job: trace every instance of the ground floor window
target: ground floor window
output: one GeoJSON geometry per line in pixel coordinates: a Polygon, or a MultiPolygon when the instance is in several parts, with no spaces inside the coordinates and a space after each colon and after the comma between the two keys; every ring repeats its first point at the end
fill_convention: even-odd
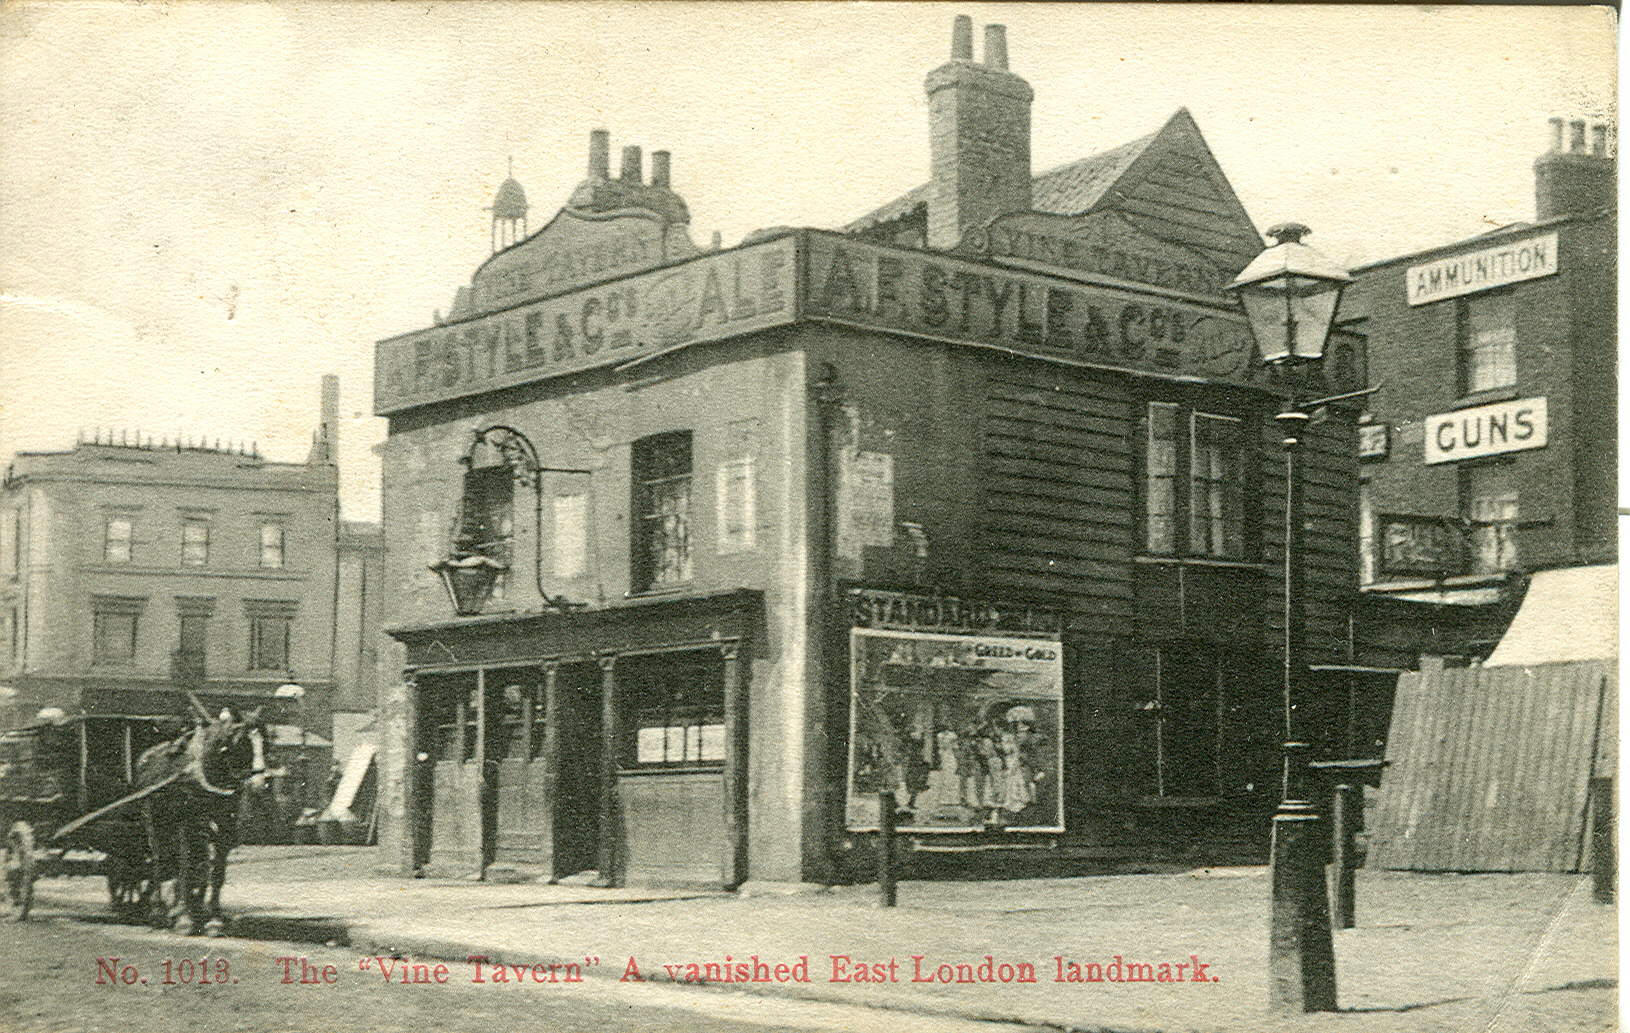
{"type": "Polygon", "coordinates": [[[139,619],[145,601],[137,598],[97,596],[93,598],[93,662],[100,664],[128,664],[134,662],[137,648],[139,619]]]}
{"type": "Polygon", "coordinates": [[[623,764],[635,767],[723,764],[726,754],[722,668],[717,654],[684,653],[632,658],[618,663],[619,694],[625,699],[627,732],[623,739],[623,764]]]}

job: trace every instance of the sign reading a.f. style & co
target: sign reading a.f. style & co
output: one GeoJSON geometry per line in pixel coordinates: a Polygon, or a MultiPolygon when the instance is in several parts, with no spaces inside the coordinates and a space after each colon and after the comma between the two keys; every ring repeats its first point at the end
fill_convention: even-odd
{"type": "Polygon", "coordinates": [[[1508,243],[1409,267],[1406,272],[1407,301],[1412,307],[1554,274],[1559,271],[1558,236],[1553,233],[1508,243]]]}
{"type": "Polygon", "coordinates": [[[1430,465],[1543,447],[1548,439],[1547,400],[1543,396],[1475,407],[1429,416],[1425,421],[1424,463],[1430,465]]]}

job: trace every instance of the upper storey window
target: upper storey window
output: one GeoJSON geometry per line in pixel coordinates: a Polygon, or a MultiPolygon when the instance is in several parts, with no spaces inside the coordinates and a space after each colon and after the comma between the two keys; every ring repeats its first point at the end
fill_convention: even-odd
{"type": "Polygon", "coordinates": [[[692,576],[691,541],[692,437],[690,431],[675,431],[646,437],[634,443],[632,458],[633,502],[632,584],[635,591],[644,591],[688,582],[692,576]]]}
{"type": "Polygon", "coordinates": [[[1184,555],[1216,559],[1242,559],[1244,551],[1243,433],[1240,419],[1190,410],[1175,404],[1156,402],[1148,406],[1144,460],[1143,522],[1146,553],[1157,555],[1184,555]]]}
{"type": "Polygon", "coordinates": [[[1516,384],[1516,367],[1515,356],[1516,334],[1514,295],[1509,292],[1476,295],[1465,300],[1461,353],[1462,380],[1465,394],[1509,387],[1516,384]]]}
{"type": "Polygon", "coordinates": [[[500,564],[502,568],[497,574],[492,591],[493,599],[505,598],[512,555],[513,535],[513,472],[507,464],[500,464],[473,468],[465,474],[461,525],[459,531],[459,547],[468,553],[484,555],[500,564]]]}
{"type": "Polygon", "coordinates": [[[259,566],[268,569],[280,569],[284,567],[286,558],[285,547],[285,529],[281,524],[267,523],[260,526],[259,566]]]}
{"type": "Polygon", "coordinates": [[[112,516],[105,521],[104,548],[104,563],[130,563],[132,559],[132,542],[133,520],[126,516],[112,516]]]}
{"type": "Polygon", "coordinates": [[[204,566],[208,564],[209,552],[210,526],[207,520],[192,518],[186,518],[182,525],[182,547],[181,562],[183,566],[204,566]]]}

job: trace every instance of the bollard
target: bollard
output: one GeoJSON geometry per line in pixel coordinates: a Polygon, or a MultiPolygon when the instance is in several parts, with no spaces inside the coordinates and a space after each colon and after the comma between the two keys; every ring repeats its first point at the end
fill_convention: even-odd
{"type": "Polygon", "coordinates": [[[893,791],[885,790],[879,792],[879,835],[878,850],[880,903],[882,907],[891,908],[895,906],[897,897],[894,859],[895,841],[896,798],[893,791]]]}
{"type": "Polygon", "coordinates": [[[1362,798],[1351,785],[1342,784],[1334,787],[1331,809],[1332,843],[1328,888],[1330,903],[1331,929],[1349,929],[1354,927],[1356,864],[1356,831],[1358,808],[1362,806],[1362,798]]]}
{"type": "Polygon", "coordinates": [[[1600,777],[1589,780],[1590,813],[1593,817],[1591,841],[1591,868],[1593,876],[1593,898],[1597,903],[1610,904],[1615,901],[1616,863],[1615,824],[1613,781],[1612,777],[1600,777]]]}

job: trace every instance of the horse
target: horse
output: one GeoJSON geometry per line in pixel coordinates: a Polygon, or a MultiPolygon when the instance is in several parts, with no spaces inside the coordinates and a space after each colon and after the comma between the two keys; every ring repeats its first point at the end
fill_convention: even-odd
{"type": "Polygon", "coordinates": [[[172,924],[185,935],[193,932],[200,916],[208,916],[204,932],[214,937],[224,930],[219,894],[224,883],[227,855],[237,844],[239,792],[244,782],[264,779],[266,769],[265,734],[258,707],[240,716],[228,707],[212,719],[195,697],[190,697],[199,719],[193,728],[177,738],[144,751],[136,763],[135,788],[151,790],[143,801],[143,815],[150,849],[153,893],[149,905],[152,922],[161,927],[172,924]],[[174,880],[173,906],[166,910],[161,886],[168,880],[174,880]]]}

